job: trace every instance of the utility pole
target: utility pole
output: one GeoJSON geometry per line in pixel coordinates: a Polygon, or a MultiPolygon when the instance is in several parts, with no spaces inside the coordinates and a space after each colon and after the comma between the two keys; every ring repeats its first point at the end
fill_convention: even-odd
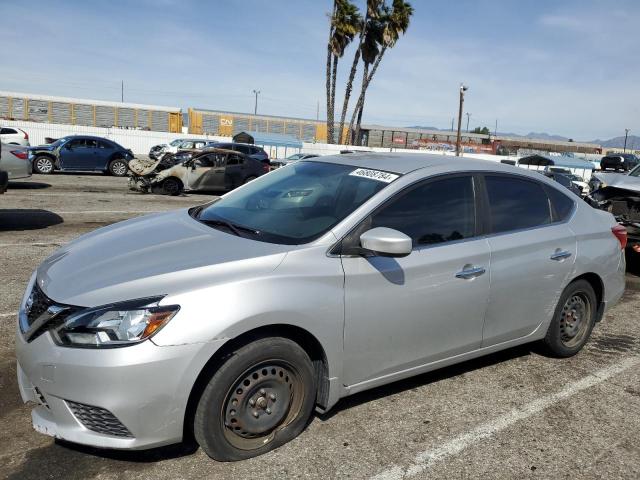
{"type": "Polygon", "coordinates": [[[465,115],[467,116],[467,123],[466,130],[468,134],[469,131],[469,123],[470,117],[472,114],[467,112],[465,115]]]}
{"type": "Polygon", "coordinates": [[[626,128],[625,127],[625,132],[624,149],[624,153],[626,153],[627,140],[630,129],[626,128]]]}
{"type": "Polygon", "coordinates": [[[497,135],[498,121],[496,118],[495,122],[494,137],[498,136],[497,135]]]}
{"type": "Polygon", "coordinates": [[[320,102],[320,100],[317,100],[317,105],[316,116],[316,120],[319,121],[320,102]]]}
{"type": "Polygon", "coordinates": [[[451,130],[453,133],[454,129],[454,117],[452,117],[451,126],[451,130]]]}
{"type": "Polygon", "coordinates": [[[254,88],[253,92],[255,96],[254,111],[254,115],[257,115],[258,97],[258,95],[262,92],[259,90],[255,90],[254,88]]]}
{"type": "Polygon", "coordinates": [[[124,83],[122,79],[121,82],[121,102],[124,103],[124,83]]]}
{"type": "Polygon", "coordinates": [[[461,125],[463,109],[464,99],[464,95],[468,87],[463,84],[460,84],[459,93],[459,101],[458,124],[457,130],[456,151],[456,156],[460,156],[461,150],[461,125]]]}

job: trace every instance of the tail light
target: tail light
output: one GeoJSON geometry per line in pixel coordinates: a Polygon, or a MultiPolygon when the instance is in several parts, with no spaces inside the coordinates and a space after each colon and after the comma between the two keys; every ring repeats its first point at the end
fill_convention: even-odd
{"type": "Polygon", "coordinates": [[[618,240],[620,243],[622,251],[626,248],[628,239],[627,232],[626,228],[622,225],[618,224],[611,228],[611,230],[613,234],[618,240]]]}
{"type": "Polygon", "coordinates": [[[23,160],[27,160],[28,158],[28,152],[24,151],[20,151],[16,150],[17,151],[11,151],[12,154],[18,158],[23,160]]]}
{"type": "Polygon", "coordinates": [[[29,140],[29,136],[27,132],[23,131],[24,135],[24,139],[27,140],[29,140]]]}
{"type": "Polygon", "coordinates": [[[263,163],[263,170],[266,174],[267,173],[270,171],[270,167],[271,168],[269,163],[263,163]]]}

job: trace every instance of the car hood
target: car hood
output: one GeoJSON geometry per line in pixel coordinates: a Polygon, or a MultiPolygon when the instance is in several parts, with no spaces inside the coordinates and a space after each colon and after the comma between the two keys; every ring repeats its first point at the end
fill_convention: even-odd
{"type": "Polygon", "coordinates": [[[264,274],[274,270],[281,263],[291,246],[266,243],[243,238],[203,225],[190,217],[186,209],[141,217],[102,228],[81,237],[62,248],[45,260],[37,269],[37,280],[44,293],[56,302],[73,305],[91,307],[121,301],[165,294],[177,294],[223,282],[264,274]]]}
{"type": "Polygon", "coordinates": [[[29,147],[27,148],[31,151],[51,151],[55,150],[56,147],[55,147],[51,145],[43,145],[39,146],[35,146],[29,147]]]}
{"type": "Polygon", "coordinates": [[[623,174],[610,172],[612,173],[599,173],[592,175],[601,181],[607,186],[630,190],[633,191],[640,192],[640,177],[631,176],[623,174]]]}

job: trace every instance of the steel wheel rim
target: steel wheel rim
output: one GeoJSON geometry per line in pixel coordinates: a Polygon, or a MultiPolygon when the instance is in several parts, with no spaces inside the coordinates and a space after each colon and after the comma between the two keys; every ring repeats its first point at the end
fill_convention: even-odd
{"type": "Polygon", "coordinates": [[[592,315],[591,303],[587,295],[581,292],[578,292],[569,297],[565,303],[561,312],[560,329],[561,341],[567,347],[574,347],[582,342],[586,336],[592,315]]]}
{"type": "Polygon", "coordinates": [[[236,379],[226,393],[221,412],[221,418],[225,439],[236,448],[244,450],[254,450],[272,441],[278,431],[290,424],[299,415],[304,399],[304,387],[300,375],[294,366],[283,360],[268,360],[252,366],[236,379]]]}
{"type": "Polygon", "coordinates": [[[118,162],[120,161],[113,163],[112,169],[114,174],[120,176],[124,175],[126,172],[127,168],[124,162],[118,162]]]}
{"type": "Polygon", "coordinates": [[[53,166],[52,162],[48,159],[45,158],[41,158],[36,161],[36,165],[38,170],[43,173],[50,173],[53,167],[53,166]]]}

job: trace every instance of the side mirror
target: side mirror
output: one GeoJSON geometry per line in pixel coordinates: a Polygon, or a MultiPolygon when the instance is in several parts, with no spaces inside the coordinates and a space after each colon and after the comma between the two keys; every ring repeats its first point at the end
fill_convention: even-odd
{"type": "Polygon", "coordinates": [[[365,250],[381,256],[396,257],[403,257],[408,255],[412,252],[413,244],[412,239],[408,236],[401,232],[390,228],[382,227],[377,227],[363,233],[360,237],[361,247],[365,250]]]}

